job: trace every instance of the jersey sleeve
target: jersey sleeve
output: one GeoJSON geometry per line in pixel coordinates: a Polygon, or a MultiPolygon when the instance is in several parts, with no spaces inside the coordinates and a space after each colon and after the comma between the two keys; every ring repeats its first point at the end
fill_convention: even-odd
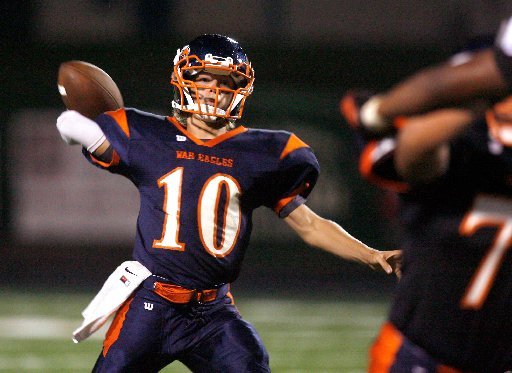
{"type": "Polygon", "coordinates": [[[394,156],[396,145],[396,140],[391,137],[378,140],[374,140],[367,143],[362,150],[359,159],[359,172],[363,178],[381,188],[395,192],[401,193],[405,192],[409,189],[409,185],[399,176],[394,165],[394,156]]]}
{"type": "Polygon", "coordinates": [[[507,20],[503,22],[497,36],[495,44],[495,56],[497,65],[501,72],[508,85],[510,91],[512,91],[512,17],[507,20]]]}
{"type": "Polygon", "coordinates": [[[317,160],[311,148],[296,136],[291,134],[279,157],[277,168],[272,177],[271,183],[270,194],[268,199],[267,206],[273,209],[281,219],[288,216],[293,210],[305,202],[308,196],[314,187],[318,178],[320,168],[317,160]]]}
{"type": "Polygon", "coordinates": [[[390,133],[384,136],[378,135],[373,135],[366,133],[361,128],[353,128],[353,134],[355,146],[358,155],[359,171],[362,178],[380,188],[400,193],[406,192],[410,186],[397,174],[394,164],[394,153],[395,155],[397,128],[390,133]]]}
{"type": "Polygon", "coordinates": [[[106,169],[114,173],[119,173],[123,174],[128,164],[128,156],[130,137],[130,129],[125,109],[122,108],[115,111],[107,112],[102,114],[96,118],[96,122],[104,133],[107,139],[110,143],[113,149],[113,155],[110,163],[103,162],[95,157],[84,149],[83,150],[84,156],[93,164],[98,167],[106,169]]]}

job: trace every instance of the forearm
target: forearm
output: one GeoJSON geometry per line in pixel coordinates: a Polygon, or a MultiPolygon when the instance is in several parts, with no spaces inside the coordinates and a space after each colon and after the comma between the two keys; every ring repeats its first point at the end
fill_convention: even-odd
{"type": "Polygon", "coordinates": [[[487,97],[501,95],[506,93],[506,85],[495,63],[493,51],[488,50],[475,54],[468,62],[458,65],[453,65],[445,63],[422,70],[401,82],[383,94],[377,112],[384,118],[391,120],[396,117],[417,114],[439,107],[463,103],[470,99],[474,99],[478,97],[487,97]]]}
{"type": "Polygon", "coordinates": [[[436,106],[444,98],[439,95],[444,96],[443,90],[439,89],[439,85],[432,79],[436,74],[436,69],[429,69],[415,75],[398,84],[386,92],[380,95],[381,99],[377,111],[380,116],[386,120],[390,121],[399,116],[407,116],[424,112],[429,110],[436,106]]]}
{"type": "Polygon", "coordinates": [[[284,220],[308,245],[327,251],[346,260],[357,262],[367,265],[373,269],[381,269],[390,274],[394,272],[400,277],[401,252],[397,250],[391,251],[382,251],[374,250],[352,236],[336,223],[330,220],[320,217],[305,205],[301,205],[289,214],[284,220]]]}
{"type": "Polygon", "coordinates": [[[311,229],[303,238],[306,243],[313,247],[318,248],[338,256],[346,260],[367,264],[371,262],[371,255],[376,251],[351,235],[339,225],[333,221],[319,217],[315,220],[311,229]]]}
{"type": "Polygon", "coordinates": [[[299,236],[304,242],[313,247],[318,248],[338,256],[344,259],[368,264],[371,260],[370,256],[374,250],[352,236],[336,223],[330,220],[320,217],[306,206],[302,205],[290,214],[285,221],[299,236]]]}

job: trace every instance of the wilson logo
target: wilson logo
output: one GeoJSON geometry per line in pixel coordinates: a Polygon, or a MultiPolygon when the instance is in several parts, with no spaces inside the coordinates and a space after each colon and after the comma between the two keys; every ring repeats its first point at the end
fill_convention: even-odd
{"type": "Polygon", "coordinates": [[[145,302],[144,303],[144,309],[149,310],[149,311],[153,310],[154,303],[153,305],[153,303],[145,302]]]}

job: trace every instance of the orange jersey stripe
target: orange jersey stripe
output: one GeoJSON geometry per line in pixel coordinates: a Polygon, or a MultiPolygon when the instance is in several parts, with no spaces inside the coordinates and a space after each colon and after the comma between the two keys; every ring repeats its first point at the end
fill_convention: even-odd
{"type": "Polygon", "coordinates": [[[378,186],[391,191],[399,193],[404,193],[409,190],[409,186],[407,183],[403,182],[386,179],[378,176],[373,173],[373,155],[378,147],[378,141],[374,141],[367,144],[362,153],[360,157],[359,166],[359,171],[363,178],[372,183],[378,186]]]}
{"type": "Polygon", "coordinates": [[[359,170],[362,176],[364,177],[368,177],[371,173],[372,168],[373,164],[372,155],[378,145],[378,141],[374,141],[369,143],[368,143],[364,149],[361,155],[359,165],[359,170]]]}
{"type": "Polygon", "coordinates": [[[126,111],[122,108],[119,109],[115,111],[110,111],[105,113],[113,118],[128,138],[130,137],[130,132],[129,127],[127,121],[126,111]]]}
{"type": "Polygon", "coordinates": [[[280,156],[280,160],[284,158],[290,153],[297,149],[305,147],[309,147],[309,146],[293,134],[292,134],[288,140],[288,141],[280,156]]]}
{"type": "Polygon", "coordinates": [[[463,373],[463,372],[457,369],[445,365],[441,365],[436,368],[436,373],[463,373]]]}
{"type": "Polygon", "coordinates": [[[227,132],[212,139],[207,140],[203,140],[199,139],[188,131],[185,127],[179,123],[175,117],[167,117],[168,120],[182,133],[196,144],[208,147],[213,147],[218,144],[228,139],[248,130],[241,125],[232,130],[227,131],[227,132]]]}
{"type": "Polygon", "coordinates": [[[93,161],[98,164],[105,168],[109,168],[109,167],[118,165],[120,162],[120,158],[117,152],[114,150],[112,154],[112,159],[109,163],[105,162],[102,161],[96,158],[91,154],[90,156],[93,161]]]}
{"type": "Polygon", "coordinates": [[[292,196],[288,197],[287,197],[280,200],[278,202],[274,208],[274,210],[278,215],[284,206],[285,206],[295,198],[295,195],[292,196]]]}
{"type": "Polygon", "coordinates": [[[347,95],[343,97],[339,104],[339,108],[340,112],[345,118],[347,123],[353,128],[357,128],[359,120],[359,110],[358,106],[355,101],[354,97],[351,95],[347,95]]]}
{"type": "Polygon", "coordinates": [[[275,205],[273,209],[277,214],[290,202],[298,195],[302,193],[310,187],[310,183],[304,183],[304,184],[295,189],[290,196],[284,198],[278,201],[276,205],[275,205]]]}
{"type": "Polygon", "coordinates": [[[133,299],[133,296],[127,300],[121,307],[118,311],[106,335],[105,340],[103,344],[103,356],[105,357],[109,349],[117,340],[121,331],[124,321],[130,305],[133,299]]]}
{"type": "Polygon", "coordinates": [[[393,325],[389,323],[385,323],[382,327],[378,337],[376,341],[373,345],[370,351],[370,365],[368,369],[368,373],[387,373],[394,362],[396,355],[402,344],[403,337],[393,325]]]}
{"type": "Polygon", "coordinates": [[[238,126],[238,127],[223,134],[214,138],[204,142],[204,146],[212,147],[219,143],[220,143],[243,132],[247,131],[247,129],[246,128],[242,126],[238,126]]]}

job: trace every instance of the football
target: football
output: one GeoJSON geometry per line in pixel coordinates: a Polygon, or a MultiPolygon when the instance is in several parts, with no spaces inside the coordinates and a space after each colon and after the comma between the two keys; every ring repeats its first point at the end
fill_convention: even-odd
{"type": "Polygon", "coordinates": [[[67,109],[74,110],[91,119],[95,118],[100,114],[107,111],[115,110],[124,106],[123,99],[118,87],[111,77],[102,69],[90,63],[82,61],[75,60],[61,63],[58,72],[58,89],[62,99],[67,109]]]}

